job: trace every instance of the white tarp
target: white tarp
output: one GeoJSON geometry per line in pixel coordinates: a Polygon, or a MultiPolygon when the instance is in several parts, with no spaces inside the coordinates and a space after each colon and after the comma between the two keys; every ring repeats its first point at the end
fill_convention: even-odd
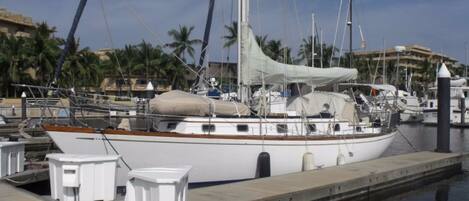
{"type": "Polygon", "coordinates": [[[285,64],[273,60],[264,54],[255,39],[255,37],[248,25],[244,24],[242,29],[241,54],[241,80],[243,85],[261,85],[264,80],[265,84],[304,83],[313,86],[322,86],[335,83],[357,79],[357,70],[353,69],[336,67],[330,68],[317,68],[285,64]]]}
{"type": "Polygon", "coordinates": [[[324,112],[324,106],[326,103],[329,107],[328,112],[330,113],[340,120],[354,121],[355,111],[354,101],[348,96],[344,94],[331,92],[324,92],[316,91],[300,96],[292,97],[288,99],[287,110],[290,111],[296,111],[298,114],[315,115],[319,114],[320,112],[324,112]]]}
{"type": "Polygon", "coordinates": [[[452,87],[461,87],[466,85],[466,79],[464,78],[458,78],[460,79],[455,79],[450,81],[451,88],[452,87]]]}
{"type": "Polygon", "coordinates": [[[250,109],[245,105],[240,103],[234,102],[224,101],[212,99],[204,96],[200,96],[177,90],[173,90],[162,94],[150,100],[150,108],[151,112],[159,114],[172,115],[192,115],[196,116],[217,115],[230,115],[243,116],[250,115],[250,109]]]}

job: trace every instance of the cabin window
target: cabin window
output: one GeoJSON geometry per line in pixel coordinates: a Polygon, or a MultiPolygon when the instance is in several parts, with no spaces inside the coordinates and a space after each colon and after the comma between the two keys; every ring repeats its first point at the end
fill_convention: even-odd
{"type": "Polygon", "coordinates": [[[237,131],[240,132],[248,132],[249,128],[248,129],[248,125],[244,124],[240,124],[238,125],[237,126],[237,131]]]}
{"type": "Polygon", "coordinates": [[[340,131],[340,124],[335,124],[334,127],[334,131],[340,131]]]}
{"type": "Polygon", "coordinates": [[[362,127],[358,126],[357,128],[356,126],[356,131],[358,132],[362,132],[362,127]]]}
{"type": "Polygon", "coordinates": [[[288,132],[288,128],[287,124],[277,124],[277,133],[286,133],[288,132]]]}
{"type": "Polygon", "coordinates": [[[433,102],[430,102],[430,108],[433,108],[433,102]]]}
{"type": "Polygon", "coordinates": [[[308,124],[307,127],[307,133],[309,134],[315,132],[316,132],[316,125],[314,124],[308,124]]]}
{"type": "Polygon", "coordinates": [[[214,132],[215,130],[215,125],[209,124],[206,124],[202,125],[202,131],[205,132],[214,132]]]}
{"type": "Polygon", "coordinates": [[[177,123],[175,122],[171,122],[167,124],[167,129],[172,130],[176,129],[177,125],[177,123]]]}

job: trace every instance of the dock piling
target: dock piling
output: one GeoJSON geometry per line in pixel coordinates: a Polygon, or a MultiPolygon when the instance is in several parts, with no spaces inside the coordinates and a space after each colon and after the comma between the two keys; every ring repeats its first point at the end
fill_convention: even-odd
{"type": "Polygon", "coordinates": [[[440,68],[438,75],[438,87],[437,91],[438,95],[438,116],[437,125],[438,123],[437,130],[437,145],[436,152],[445,153],[450,153],[450,137],[449,139],[450,131],[450,83],[451,75],[447,68],[445,64],[443,63],[440,68]]]}
{"type": "Polygon", "coordinates": [[[466,111],[465,98],[464,94],[462,94],[460,100],[460,106],[461,114],[460,119],[461,117],[460,121],[461,125],[464,125],[465,123],[465,115],[466,111]]]}
{"type": "Polygon", "coordinates": [[[27,118],[27,104],[26,100],[27,96],[25,92],[22,92],[21,97],[21,119],[24,120],[27,118]]]}

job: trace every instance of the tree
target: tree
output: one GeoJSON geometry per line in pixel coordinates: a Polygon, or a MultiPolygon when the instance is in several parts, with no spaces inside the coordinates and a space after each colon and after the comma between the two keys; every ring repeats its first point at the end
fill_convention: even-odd
{"type": "MultiPolygon", "coordinates": [[[[9,37],[3,34],[0,37],[0,64],[2,72],[2,84],[3,92],[5,92],[5,96],[9,96],[12,88],[11,85],[13,83],[17,83],[21,81],[26,77],[24,71],[27,65],[28,58],[27,53],[25,45],[26,41],[24,38],[11,36],[9,37]]],[[[14,92],[16,97],[16,89],[14,92]]]]}
{"type": "Polygon", "coordinates": [[[37,71],[39,83],[40,85],[44,85],[48,81],[51,79],[52,72],[54,72],[54,68],[56,64],[57,59],[61,50],[60,51],[59,45],[63,44],[63,40],[54,37],[52,34],[56,32],[55,27],[49,27],[45,22],[41,22],[43,23],[38,24],[36,28],[33,32],[31,38],[28,39],[28,47],[30,58],[29,56],[29,61],[32,67],[37,71]]]}
{"type": "Polygon", "coordinates": [[[267,42],[268,35],[262,35],[264,36],[258,35],[256,35],[255,38],[256,41],[259,46],[264,53],[265,54],[267,54],[268,49],[267,44],[268,40],[267,42]]]}
{"type": "Polygon", "coordinates": [[[228,33],[228,35],[223,36],[224,41],[225,39],[224,48],[229,48],[237,42],[238,36],[238,23],[235,21],[233,21],[230,25],[226,25],[224,26],[228,33]]]}
{"type": "Polygon", "coordinates": [[[63,66],[62,74],[59,80],[62,86],[71,87],[98,87],[102,79],[101,72],[99,65],[99,59],[94,53],[90,51],[88,47],[81,49],[80,48],[79,39],[73,40],[70,46],[69,52],[63,66]]]}
{"type": "Polygon", "coordinates": [[[179,30],[173,29],[168,32],[168,35],[172,37],[173,42],[167,44],[167,46],[173,48],[173,53],[185,61],[186,61],[186,53],[193,59],[194,59],[194,55],[195,49],[194,51],[193,45],[201,44],[202,42],[201,40],[197,39],[191,39],[191,34],[194,29],[194,27],[193,26],[189,27],[180,25],[179,30]]]}

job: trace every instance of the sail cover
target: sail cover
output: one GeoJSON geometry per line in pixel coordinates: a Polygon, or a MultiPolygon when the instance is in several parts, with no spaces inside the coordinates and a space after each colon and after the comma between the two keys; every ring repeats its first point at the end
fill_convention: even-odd
{"type": "Polygon", "coordinates": [[[250,115],[250,109],[245,105],[241,103],[217,100],[202,96],[200,96],[177,90],[173,90],[162,94],[150,100],[150,108],[151,112],[159,114],[172,115],[204,116],[211,115],[228,115],[245,116],[250,115]]]}
{"type": "Polygon", "coordinates": [[[261,85],[263,81],[266,84],[302,83],[312,86],[321,86],[356,79],[357,77],[357,70],[353,69],[336,67],[330,68],[316,68],[298,65],[283,64],[273,60],[264,54],[255,39],[255,37],[252,31],[247,24],[242,24],[241,59],[241,80],[243,85],[261,85]]]}

